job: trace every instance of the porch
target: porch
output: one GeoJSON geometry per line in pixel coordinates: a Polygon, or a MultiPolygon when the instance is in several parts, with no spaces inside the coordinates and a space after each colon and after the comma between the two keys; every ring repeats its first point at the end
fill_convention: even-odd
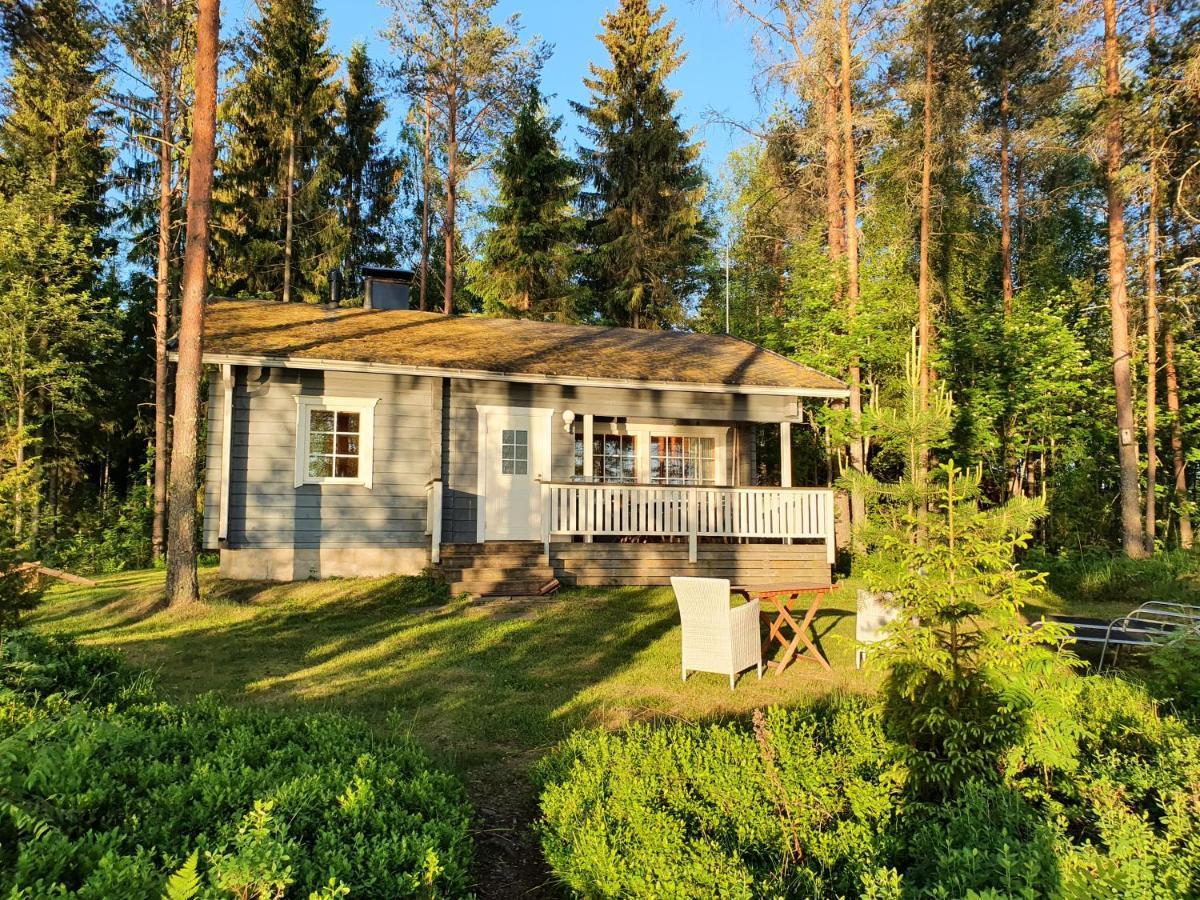
{"type": "Polygon", "coordinates": [[[440,565],[455,589],[481,595],[538,593],[555,581],[569,586],[664,585],[674,575],[722,577],[737,581],[789,581],[801,585],[828,585],[836,552],[834,491],[827,488],[801,488],[539,482],[541,540],[535,541],[484,541],[441,545],[441,483],[433,481],[428,487],[430,518],[427,526],[433,563],[440,565]]]}

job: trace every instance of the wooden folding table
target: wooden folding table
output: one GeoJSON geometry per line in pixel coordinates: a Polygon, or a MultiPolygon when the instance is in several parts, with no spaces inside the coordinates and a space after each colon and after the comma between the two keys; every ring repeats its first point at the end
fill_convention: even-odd
{"type": "Polygon", "coordinates": [[[769,661],[768,666],[775,668],[776,674],[782,673],[793,660],[808,660],[816,662],[827,671],[832,671],[831,666],[808,636],[812,623],[831,586],[797,586],[793,583],[762,583],[731,586],[731,590],[750,599],[758,599],[763,606],[769,605],[774,607],[774,612],[763,607],[761,615],[769,621],[769,633],[763,645],[764,656],[775,641],[784,646],[784,652],[779,662],[769,661]],[[798,623],[792,614],[791,605],[810,595],[811,600],[802,621],[798,623]],[[792,631],[790,641],[784,634],[785,627],[792,631]],[[798,652],[801,643],[806,652],[798,652]]]}

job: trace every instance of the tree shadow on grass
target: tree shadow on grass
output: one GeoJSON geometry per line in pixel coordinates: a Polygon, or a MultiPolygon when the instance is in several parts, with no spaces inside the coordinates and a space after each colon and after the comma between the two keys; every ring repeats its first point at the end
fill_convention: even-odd
{"type": "MultiPolygon", "coordinates": [[[[132,662],[157,672],[167,694],[183,698],[211,691],[233,702],[312,710],[334,709],[363,717],[384,731],[409,733],[443,764],[465,777],[480,816],[480,884],[485,896],[523,895],[546,880],[530,825],[536,814],[536,800],[527,772],[534,761],[573,730],[585,724],[612,724],[667,715],[680,707],[712,721],[746,714],[751,705],[786,702],[801,685],[831,686],[813,668],[743,684],[733,693],[721,676],[693,675],[686,685],[678,681],[678,613],[669,588],[636,588],[564,591],[557,598],[504,603],[451,602],[441,606],[415,609],[398,598],[394,579],[299,582],[286,585],[220,581],[207,574],[202,585],[210,604],[198,609],[144,611],[142,604],[155,590],[143,577],[122,600],[120,590],[106,582],[96,599],[66,598],[39,614],[40,625],[123,649],[132,662]]],[[[829,609],[818,619],[823,637],[849,614],[829,609]]]]}

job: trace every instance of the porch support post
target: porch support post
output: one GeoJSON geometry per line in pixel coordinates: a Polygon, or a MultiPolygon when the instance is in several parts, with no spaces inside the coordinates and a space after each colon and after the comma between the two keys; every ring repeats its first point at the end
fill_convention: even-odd
{"type": "MultiPolygon", "coordinates": [[[[583,471],[582,475],[584,483],[591,483],[593,479],[594,465],[593,456],[594,414],[586,413],[583,417],[583,471]]],[[[587,534],[584,539],[585,543],[593,542],[592,534],[587,534]]]]}
{"type": "Polygon", "coordinates": [[[792,455],[791,422],[785,421],[780,423],[780,453],[781,465],[780,474],[782,487],[792,487],[792,455]]]}
{"type": "Polygon", "coordinates": [[[235,383],[235,375],[233,365],[223,364],[221,368],[222,398],[221,414],[222,418],[222,438],[219,498],[218,542],[223,547],[228,535],[233,418],[233,399],[235,383]]]}
{"type": "MultiPolygon", "coordinates": [[[[780,432],[780,479],[781,487],[786,488],[792,487],[792,455],[791,422],[784,421],[779,424],[780,432]]],[[[792,544],[792,538],[787,535],[784,539],[784,544],[792,544]]]]}

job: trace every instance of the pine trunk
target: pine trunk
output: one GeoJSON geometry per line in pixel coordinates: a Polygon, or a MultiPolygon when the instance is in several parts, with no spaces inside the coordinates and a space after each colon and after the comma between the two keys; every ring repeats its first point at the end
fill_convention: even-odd
{"type": "Polygon", "coordinates": [[[1171,442],[1174,485],[1174,498],[1179,517],[1179,540],[1181,548],[1191,550],[1193,543],[1192,525],[1190,515],[1185,455],[1180,418],[1180,405],[1177,370],[1175,363],[1175,348],[1173,331],[1169,325],[1164,330],[1165,367],[1167,395],[1167,407],[1171,421],[1171,442]]]}
{"type": "Polygon", "coordinates": [[[427,310],[427,292],[429,261],[429,245],[430,223],[429,206],[431,153],[430,149],[431,131],[431,114],[429,98],[427,94],[424,100],[424,120],[422,178],[422,209],[420,243],[420,272],[419,307],[421,311],[427,310]]]}
{"type": "Polygon", "coordinates": [[[295,171],[296,137],[294,128],[289,126],[288,142],[287,181],[285,193],[286,200],[285,213],[284,263],[283,282],[283,303],[291,302],[292,296],[292,271],[294,214],[295,171]]]}
{"type": "MultiPolygon", "coordinates": [[[[844,186],[846,254],[847,264],[847,305],[849,322],[853,322],[856,315],[859,297],[859,270],[857,220],[857,183],[852,94],[853,68],[850,31],[850,0],[840,0],[839,30],[842,144],[843,153],[842,164],[844,186]]],[[[851,359],[849,369],[850,391],[849,404],[853,433],[849,449],[851,469],[860,474],[865,472],[865,447],[861,436],[862,408],[861,367],[856,353],[851,359]]],[[[865,519],[865,499],[861,489],[856,488],[851,495],[851,516],[853,524],[857,525],[865,519]]]]}
{"type": "MultiPolygon", "coordinates": [[[[920,231],[918,297],[919,390],[922,410],[927,408],[930,378],[931,339],[930,283],[931,201],[933,120],[932,111],[934,90],[932,22],[927,22],[923,106],[923,134],[920,199],[920,231]]],[[[928,472],[929,457],[926,451],[921,461],[922,473],[928,472]]]]}
{"type": "Polygon", "coordinates": [[[450,316],[453,312],[456,199],[458,173],[457,168],[457,96],[450,98],[447,113],[447,165],[445,222],[443,226],[445,253],[445,265],[443,307],[443,313],[450,316]]]}
{"type": "Polygon", "coordinates": [[[1126,280],[1127,257],[1124,216],[1124,194],[1120,180],[1123,147],[1122,120],[1120,108],[1120,57],[1117,32],[1117,0],[1103,0],[1105,92],[1108,107],[1105,131],[1105,162],[1107,195],[1108,241],[1113,370],[1117,412],[1117,430],[1120,479],[1120,504],[1123,550],[1132,559],[1146,556],[1139,493],[1139,465],[1133,402],[1126,280]]]}
{"type": "MultiPolygon", "coordinates": [[[[161,75],[160,120],[159,166],[158,253],[154,332],[155,336],[155,407],[152,554],[154,561],[160,560],[165,553],[169,402],[168,393],[169,374],[167,344],[169,333],[169,287],[171,193],[172,167],[171,140],[173,132],[170,65],[164,64],[161,75]]],[[[163,0],[164,15],[169,9],[171,0],[163,0]]]]}
{"type": "Polygon", "coordinates": [[[826,88],[824,106],[824,154],[826,170],[826,205],[828,252],[830,260],[837,262],[844,258],[846,251],[844,208],[842,198],[843,180],[841,162],[841,140],[839,126],[839,89],[836,54],[836,46],[831,41],[826,58],[826,88]]]}
{"type": "Polygon", "coordinates": [[[1157,258],[1158,230],[1157,226],[1158,202],[1156,178],[1157,168],[1153,159],[1150,164],[1149,215],[1147,242],[1147,270],[1146,319],[1147,339],[1146,406],[1146,440],[1147,458],[1144,532],[1147,552],[1154,553],[1156,536],[1157,436],[1157,388],[1158,366],[1157,258]]]}
{"type": "Polygon", "coordinates": [[[1013,302],[1013,279],[1011,250],[1010,169],[1009,92],[1009,83],[1006,73],[1002,78],[1000,104],[1000,209],[1003,310],[1006,319],[1011,315],[1013,302]]]}
{"type": "Polygon", "coordinates": [[[193,143],[189,167],[186,235],[182,283],[172,460],[169,485],[169,515],[166,598],[169,605],[199,601],[199,592],[196,565],[196,465],[205,298],[207,293],[209,228],[215,149],[216,94],[219,29],[219,0],[198,0],[197,36],[192,134],[193,143]]]}

